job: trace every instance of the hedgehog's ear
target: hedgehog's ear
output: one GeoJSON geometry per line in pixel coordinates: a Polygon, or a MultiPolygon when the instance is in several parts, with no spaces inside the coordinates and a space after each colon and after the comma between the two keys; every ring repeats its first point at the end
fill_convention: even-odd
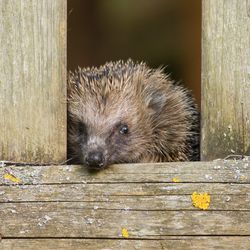
{"type": "Polygon", "coordinates": [[[144,98],[146,106],[155,113],[157,113],[161,112],[167,100],[167,97],[165,92],[161,89],[157,89],[151,86],[150,87],[148,86],[145,90],[144,94],[145,92],[144,98]]]}

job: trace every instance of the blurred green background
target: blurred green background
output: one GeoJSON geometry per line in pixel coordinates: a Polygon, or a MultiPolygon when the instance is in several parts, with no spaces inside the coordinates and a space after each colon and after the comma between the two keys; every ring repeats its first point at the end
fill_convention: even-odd
{"type": "Polygon", "coordinates": [[[68,0],[68,69],[73,70],[79,66],[99,66],[107,61],[131,58],[136,61],[145,61],[151,67],[167,66],[166,72],[171,74],[172,78],[191,89],[196,99],[198,104],[200,103],[201,35],[201,0],[68,0]]]}

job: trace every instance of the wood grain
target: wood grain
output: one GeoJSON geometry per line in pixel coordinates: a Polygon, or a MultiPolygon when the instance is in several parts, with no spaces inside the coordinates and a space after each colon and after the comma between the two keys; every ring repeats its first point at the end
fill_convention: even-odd
{"type": "Polygon", "coordinates": [[[201,105],[202,125],[201,152],[201,156],[202,160],[211,160],[217,158],[223,158],[231,153],[250,155],[250,59],[250,35],[250,2],[239,0],[222,0],[218,1],[210,0],[203,0],[202,5],[202,101],[201,105]]]}
{"type": "Polygon", "coordinates": [[[202,183],[172,183],[150,184],[146,183],[112,184],[69,184],[45,185],[3,186],[0,187],[0,203],[41,202],[71,202],[80,202],[81,206],[92,209],[96,206],[100,209],[110,209],[110,203],[112,209],[143,210],[194,210],[191,201],[191,194],[194,192],[206,192],[212,195],[212,201],[208,210],[230,210],[245,211],[250,210],[250,184],[238,185],[240,184],[202,183]]]}
{"type": "Polygon", "coordinates": [[[211,249],[230,250],[241,249],[248,250],[250,242],[250,237],[241,237],[237,236],[229,237],[219,237],[215,236],[211,237],[193,237],[195,236],[187,237],[185,236],[181,237],[174,236],[176,237],[164,237],[167,239],[161,240],[128,240],[98,239],[92,240],[94,239],[17,239],[13,240],[5,239],[1,242],[4,250],[11,249],[19,250],[28,249],[36,249],[53,250],[58,249],[63,250],[70,249],[79,250],[108,249],[112,250],[123,249],[143,249],[150,250],[154,249],[179,250],[190,250],[211,249]]]}
{"type": "Polygon", "coordinates": [[[1,0],[0,7],[0,125],[0,160],[7,160],[46,163],[60,163],[65,160],[66,156],[66,6],[67,2],[62,0],[29,0],[25,1],[7,0],[1,0]]]}
{"type": "Polygon", "coordinates": [[[187,211],[178,210],[178,208],[174,211],[139,210],[113,209],[110,202],[110,209],[98,209],[86,208],[80,203],[76,202],[42,203],[37,202],[31,203],[24,203],[10,204],[6,203],[0,204],[1,209],[0,212],[1,221],[0,230],[3,237],[11,237],[15,238],[22,237],[55,237],[62,238],[66,237],[85,238],[122,238],[121,232],[122,228],[126,228],[129,232],[130,238],[142,238],[155,239],[173,235],[179,236],[186,235],[202,235],[206,236],[213,235],[242,235],[250,236],[250,211],[201,211],[197,210],[187,211]]]}
{"type": "Polygon", "coordinates": [[[39,244],[50,249],[57,243],[59,247],[65,241],[65,247],[70,245],[73,249],[78,248],[80,243],[87,249],[94,245],[97,249],[107,247],[115,250],[118,244],[133,250],[132,243],[147,249],[151,247],[154,240],[159,239],[157,246],[167,248],[175,247],[189,249],[193,246],[190,242],[199,246],[206,243],[211,247],[216,246],[220,249],[232,249],[229,242],[235,238],[238,246],[245,247],[249,241],[250,233],[250,182],[249,161],[245,160],[233,161],[220,160],[212,162],[166,163],[154,164],[127,164],[115,165],[98,172],[89,172],[81,166],[1,166],[0,171],[0,232],[3,238],[0,244],[8,249],[15,244],[20,244],[20,247],[30,245],[29,249],[39,244]],[[192,206],[191,196],[193,192],[207,192],[211,197],[211,202],[208,210],[203,211],[192,206]],[[19,184],[5,178],[6,173],[10,174],[21,180],[19,184]],[[129,239],[124,241],[121,234],[122,227],[129,231],[129,239]],[[175,176],[181,181],[176,183],[171,180],[175,176]],[[102,245],[99,239],[103,239],[102,245]]]}
{"type": "Polygon", "coordinates": [[[45,184],[90,183],[120,183],[124,182],[133,183],[145,183],[156,182],[171,183],[173,177],[178,177],[181,183],[189,182],[190,183],[217,183],[250,183],[250,165],[249,161],[240,161],[217,160],[212,162],[180,162],[137,164],[127,164],[113,165],[98,172],[90,172],[83,166],[72,165],[40,166],[7,166],[0,169],[0,185],[7,184],[14,184],[3,178],[4,173],[10,173],[19,178],[22,184],[45,184]]]}

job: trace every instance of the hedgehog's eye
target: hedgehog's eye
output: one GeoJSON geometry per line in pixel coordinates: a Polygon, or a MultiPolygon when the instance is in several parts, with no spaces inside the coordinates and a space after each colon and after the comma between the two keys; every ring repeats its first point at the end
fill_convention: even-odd
{"type": "Polygon", "coordinates": [[[119,130],[120,134],[124,134],[122,135],[127,134],[128,134],[129,131],[128,126],[127,124],[122,124],[124,125],[121,125],[119,130]]]}
{"type": "Polygon", "coordinates": [[[80,135],[85,134],[87,134],[87,130],[86,126],[83,122],[79,122],[78,125],[78,131],[80,135]]]}

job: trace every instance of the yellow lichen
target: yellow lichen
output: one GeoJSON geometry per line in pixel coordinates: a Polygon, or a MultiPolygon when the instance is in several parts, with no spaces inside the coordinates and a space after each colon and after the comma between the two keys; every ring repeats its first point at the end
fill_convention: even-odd
{"type": "Polygon", "coordinates": [[[16,183],[19,183],[21,180],[17,178],[13,175],[8,173],[5,173],[3,177],[6,179],[16,183]]]}
{"type": "Polygon", "coordinates": [[[180,182],[179,178],[177,177],[173,177],[172,179],[172,183],[173,182],[177,183],[180,182]]]}
{"type": "Polygon", "coordinates": [[[122,229],[122,237],[126,238],[130,237],[129,236],[127,229],[123,228],[122,229]]]}
{"type": "Polygon", "coordinates": [[[201,209],[204,210],[208,209],[210,202],[210,195],[206,193],[200,193],[194,192],[191,196],[193,206],[201,209]]]}
{"type": "Polygon", "coordinates": [[[240,176],[240,180],[244,181],[245,179],[246,181],[246,176],[242,175],[240,176]]]}

